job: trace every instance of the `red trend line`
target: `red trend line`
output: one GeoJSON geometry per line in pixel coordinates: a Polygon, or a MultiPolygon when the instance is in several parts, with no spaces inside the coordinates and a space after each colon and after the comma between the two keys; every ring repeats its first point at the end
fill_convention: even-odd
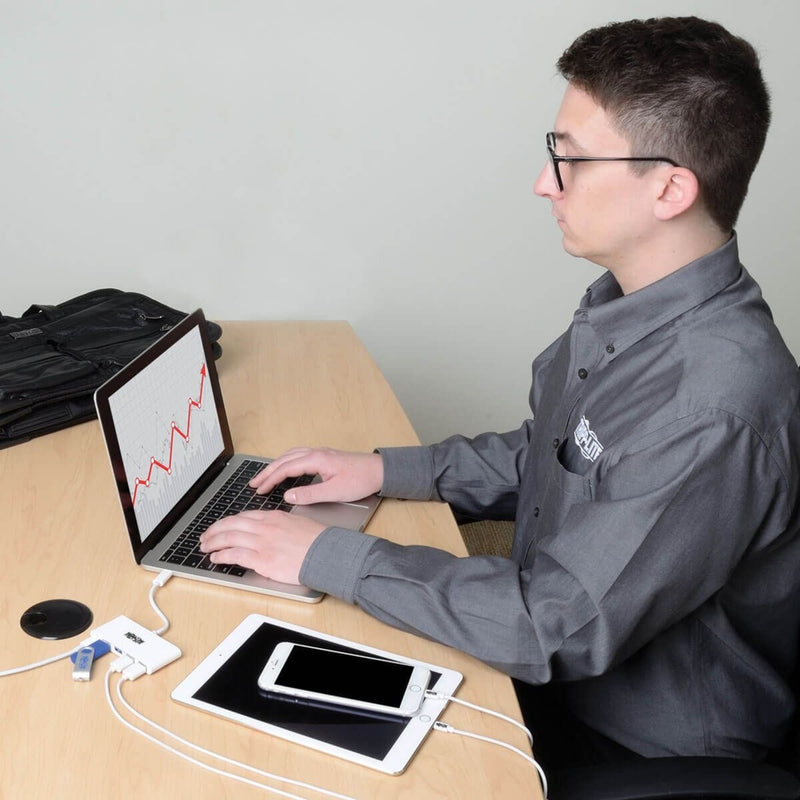
{"type": "Polygon", "coordinates": [[[174,421],[172,422],[168,457],[166,463],[157,460],[155,456],[151,457],[147,475],[144,479],[136,477],[132,501],[133,506],[135,503],[140,485],[148,488],[154,469],[158,468],[163,470],[166,474],[171,474],[174,445],[175,435],[179,436],[188,443],[190,431],[191,417],[193,408],[200,409],[202,404],[204,385],[206,374],[206,366],[204,363],[200,371],[201,377],[198,401],[189,397],[187,411],[187,417],[185,431],[181,430],[174,421]]]}

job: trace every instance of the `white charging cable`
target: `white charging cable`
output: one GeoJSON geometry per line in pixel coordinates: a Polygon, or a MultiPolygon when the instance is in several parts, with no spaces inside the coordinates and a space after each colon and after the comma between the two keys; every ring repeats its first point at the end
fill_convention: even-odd
{"type": "MultiPolygon", "coordinates": [[[[470,738],[497,745],[513,752],[523,758],[537,770],[540,779],[545,800],[548,795],[548,784],[546,776],[542,767],[534,758],[516,747],[506,742],[470,732],[461,730],[437,720],[434,724],[434,729],[442,732],[458,734],[470,738]]],[[[527,727],[510,717],[494,710],[448,695],[429,690],[425,694],[429,698],[441,699],[463,705],[483,713],[494,716],[519,728],[526,734],[529,744],[533,746],[533,736],[527,727]]]]}
{"type": "Polygon", "coordinates": [[[187,740],[161,726],[140,713],[128,703],[122,692],[122,686],[126,680],[134,680],[140,673],[132,675],[127,672],[134,664],[119,663],[121,658],[106,672],[105,687],[107,701],[117,719],[134,732],[175,755],[203,769],[273,793],[292,800],[305,800],[300,796],[210,765],[174,748],[126,720],[115,706],[110,692],[110,679],[113,672],[121,672],[122,675],[116,686],[116,694],[124,708],[132,715],[185,746],[229,764],[251,772],[267,779],[278,781],[326,795],[339,800],[356,800],[350,796],[337,793],[312,784],[306,783],[264,771],[250,765],[243,763],[206,749],[187,740]]]}
{"type": "Polygon", "coordinates": [[[92,643],[92,637],[84,640],[77,646],[68,651],[41,661],[20,667],[0,671],[0,677],[5,677],[42,667],[63,659],[67,658],[76,653],[82,648],[92,643]]]}
{"type": "Polygon", "coordinates": [[[525,734],[530,745],[533,746],[533,738],[531,732],[525,725],[510,717],[494,710],[469,702],[451,695],[447,695],[428,689],[425,693],[427,697],[447,700],[471,708],[487,715],[491,715],[517,727],[525,734]]]}
{"type": "Polygon", "coordinates": [[[162,570],[153,582],[149,594],[149,600],[152,607],[163,623],[162,628],[152,631],[158,635],[163,635],[170,628],[170,622],[158,605],[155,599],[155,595],[158,589],[164,586],[174,573],[169,570],[162,570]]]}

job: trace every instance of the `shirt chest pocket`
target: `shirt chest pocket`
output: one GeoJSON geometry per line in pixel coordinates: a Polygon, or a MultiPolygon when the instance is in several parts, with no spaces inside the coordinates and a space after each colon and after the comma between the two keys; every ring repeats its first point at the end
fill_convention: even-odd
{"type": "Polygon", "coordinates": [[[562,462],[562,458],[572,450],[563,442],[554,453],[540,483],[543,488],[539,494],[531,511],[533,527],[537,530],[535,537],[529,542],[523,563],[528,564],[535,556],[536,545],[544,546],[555,538],[573,508],[578,505],[593,501],[594,495],[594,487],[591,479],[568,469],[562,462]]]}

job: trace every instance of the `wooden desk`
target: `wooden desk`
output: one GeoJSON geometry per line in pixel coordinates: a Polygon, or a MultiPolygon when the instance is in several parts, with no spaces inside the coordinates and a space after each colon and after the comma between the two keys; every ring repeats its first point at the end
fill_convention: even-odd
{"type": "MultiPolygon", "coordinates": [[[[469,656],[391,628],[330,596],[314,606],[175,578],[159,591],[158,603],[172,622],[167,638],[181,648],[183,657],[155,674],[125,685],[125,696],[137,710],[190,741],[254,766],[360,798],[541,798],[535,771],[522,758],[494,745],[433,731],[403,776],[386,776],[179,705],[169,698],[170,691],[249,613],[260,613],[458,669],[466,676],[458,696],[520,718],[510,680],[469,656]]],[[[149,628],[161,626],[147,600],[154,574],[136,566],[126,537],[98,424],[92,421],[0,452],[1,528],[5,572],[0,593],[1,670],[26,665],[72,649],[84,636],[55,642],[32,639],[18,625],[25,609],[45,599],[70,597],[91,607],[96,626],[123,613],[149,628]]],[[[417,443],[416,435],[379,370],[346,323],[222,322],[224,356],[217,362],[237,450],[275,455],[296,443],[358,449],[417,443]]],[[[68,660],[0,680],[0,708],[3,730],[0,746],[0,799],[19,800],[98,798],[262,798],[276,795],[203,771],[134,734],[114,718],[106,702],[103,683],[110,657],[97,661],[90,683],[73,682],[68,660]]],[[[385,500],[370,525],[370,532],[404,543],[428,543],[466,554],[449,509],[439,504],[385,500]]],[[[491,736],[525,749],[523,733],[501,721],[452,703],[442,718],[455,727],[491,736]]],[[[311,790],[293,790],[304,798],[321,797],[311,790]]]]}

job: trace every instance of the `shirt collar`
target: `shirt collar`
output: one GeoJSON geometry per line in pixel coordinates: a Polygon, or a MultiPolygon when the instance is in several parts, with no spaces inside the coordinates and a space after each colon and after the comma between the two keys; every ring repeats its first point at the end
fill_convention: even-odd
{"type": "Polygon", "coordinates": [[[591,285],[582,299],[576,316],[583,316],[589,322],[608,351],[616,356],[657,329],[707,300],[735,281],[741,275],[742,267],[739,261],[737,238],[735,232],[726,243],[716,250],[690,263],[667,276],[629,295],[624,295],[612,274],[608,271],[591,285]]]}

